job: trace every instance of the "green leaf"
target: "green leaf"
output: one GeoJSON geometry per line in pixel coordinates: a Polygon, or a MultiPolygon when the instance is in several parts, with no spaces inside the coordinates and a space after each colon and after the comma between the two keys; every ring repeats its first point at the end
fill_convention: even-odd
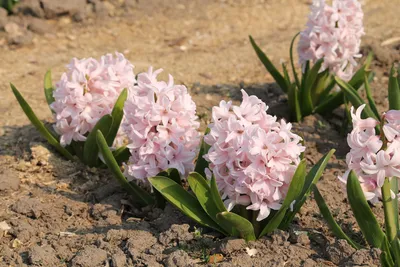
{"type": "Polygon", "coordinates": [[[49,143],[51,145],[56,148],[58,152],[59,152],[65,157],[69,160],[74,160],[74,158],[65,148],[61,146],[59,142],[36,116],[33,111],[29,105],[16,88],[13,84],[10,84],[12,90],[16,98],[27,117],[40,133],[49,143]]]}
{"type": "Polygon", "coordinates": [[[112,153],[114,157],[118,164],[118,165],[122,165],[121,164],[128,161],[131,155],[130,152],[129,148],[125,147],[127,146],[123,146],[121,147],[120,147],[114,151],[112,153]]]}
{"type": "Polygon", "coordinates": [[[83,162],[83,147],[85,143],[81,141],[78,141],[72,140],[70,146],[77,157],[83,162]]]}
{"type": "Polygon", "coordinates": [[[207,128],[202,139],[200,149],[196,163],[194,171],[198,173],[204,177],[206,177],[205,173],[205,169],[208,168],[208,162],[202,157],[206,154],[207,154],[210,147],[211,146],[204,142],[204,136],[208,134],[211,131],[209,130],[211,129],[207,128]]]}
{"type": "Polygon", "coordinates": [[[393,252],[393,256],[395,260],[397,266],[400,265],[400,242],[397,236],[391,243],[391,251],[393,252]]]}
{"type": "Polygon", "coordinates": [[[384,184],[383,185],[381,189],[382,195],[382,201],[384,210],[385,222],[385,231],[387,238],[390,243],[393,241],[397,239],[397,234],[399,230],[398,227],[398,205],[397,207],[398,200],[396,196],[393,200],[391,196],[392,195],[391,188],[391,183],[389,180],[389,178],[385,178],[384,184]]]}
{"type": "Polygon", "coordinates": [[[148,178],[153,187],[163,195],[165,199],[176,207],[183,213],[198,223],[207,227],[212,228],[224,234],[225,234],[224,230],[219,227],[209,216],[203,209],[199,202],[193,195],[189,193],[178,184],[171,179],[166,177],[158,176],[148,178]]]}
{"type": "Polygon", "coordinates": [[[287,69],[286,64],[282,63],[282,67],[284,75],[285,83],[286,81],[286,88],[289,88],[291,86],[291,82],[289,74],[287,69]]]}
{"type": "Polygon", "coordinates": [[[328,225],[330,229],[337,238],[341,239],[345,239],[350,245],[356,249],[361,249],[362,247],[345,234],[342,229],[336,222],[329,209],[327,205],[319,191],[316,185],[313,186],[314,196],[315,200],[318,206],[321,213],[328,225]]]}
{"type": "Polygon", "coordinates": [[[392,110],[400,110],[400,90],[398,80],[398,74],[394,66],[393,65],[390,72],[388,89],[389,109],[392,110]]]}
{"type": "Polygon", "coordinates": [[[298,35],[300,35],[300,32],[293,37],[293,38],[290,45],[290,60],[293,73],[293,74],[295,81],[296,85],[299,91],[301,88],[301,86],[300,81],[297,74],[294,64],[293,54],[293,50],[294,42],[298,35]]]}
{"type": "Polygon", "coordinates": [[[312,186],[316,184],[322,175],[331,157],[334,153],[336,149],[332,149],[327,153],[314,165],[306,176],[304,185],[302,191],[298,197],[297,196],[296,202],[293,208],[293,211],[289,211],[284,221],[281,225],[282,228],[287,228],[289,224],[293,219],[295,215],[300,209],[306,200],[310,193],[312,186]]]}
{"type": "Polygon", "coordinates": [[[304,84],[302,84],[302,90],[301,94],[302,96],[301,100],[302,104],[302,113],[305,114],[311,114],[313,110],[313,107],[312,94],[317,93],[311,89],[315,88],[315,83],[317,79],[319,71],[322,65],[323,61],[323,59],[319,59],[308,72],[304,84]]]}
{"type": "MultiPolygon", "coordinates": [[[[343,81],[337,77],[335,77],[336,82],[344,92],[346,96],[346,97],[352,104],[355,108],[357,108],[365,103],[362,98],[358,95],[357,91],[349,84],[343,81]]],[[[378,116],[377,118],[374,113],[368,105],[366,105],[363,111],[366,117],[371,117],[377,120],[380,120],[378,116]]]]}
{"type": "Polygon", "coordinates": [[[106,164],[111,172],[112,172],[114,176],[124,189],[134,197],[133,200],[136,203],[142,206],[154,205],[154,200],[152,196],[147,192],[134,183],[129,183],[121,171],[120,168],[112,154],[109,148],[106,140],[100,130],[97,130],[97,142],[100,152],[102,155],[106,164]]]}
{"type": "Polygon", "coordinates": [[[279,210],[268,223],[261,232],[259,236],[260,237],[264,235],[268,234],[276,229],[280,224],[284,218],[286,214],[286,212],[289,208],[293,201],[295,201],[301,192],[304,184],[305,179],[306,167],[306,161],[304,158],[299,164],[294,174],[291,182],[289,186],[287,194],[281,207],[279,210]]]}
{"type": "Polygon", "coordinates": [[[307,80],[310,69],[310,62],[308,59],[304,65],[303,67],[302,65],[302,71],[301,86],[302,86],[301,91],[304,91],[305,87],[306,81],[307,80]]]}
{"type": "Polygon", "coordinates": [[[386,252],[387,256],[388,254],[388,259],[391,264],[394,265],[394,263],[392,253],[392,249],[390,245],[386,236],[385,235],[383,239],[382,246],[381,245],[380,249],[382,252],[386,252]]]}
{"type": "MultiPolygon", "coordinates": [[[[169,168],[169,169],[162,171],[158,174],[156,175],[166,177],[171,179],[179,185],[182,186],[182,183],[180,175],[177,169],[173,168],[169,168]]],[[[156,197],[157,207],[164,209],[166,201],[162,194],[159,191],[155,190],[154,191],[156,197]]]]}
{"type": "Polygon", "coordinates": [[[298,122],[301,121],[302,117],[302,115],[299,101],[298,90],[295,84],[294,83],[289,87],[288,96],[288,103],[290,110],[291,120],[294,121],[298,122]]]}
{"type": "MultiPolygon", "coordinates": [[[[369,81],[367,75],[365,75],[364,78],[364,86],[366,93],[369,105],[372,111],[378,119],[379,117],[380,119],[380,115],[378,111],[374,100],[372,94],[369,81]]],[[[390,98],[389,101],[390,103],[390,98]]],[[[400,90],[399,93],[400,94],[400,90]]],[[[398,96],[400,97],[400,95],[398,96]]]]}
{"type": "Polygon", "coordinates": [[[178,184],[182,186],[182,182],[181,177],[177,169],[174,168],[170,168],[163,172],[163,175],[157,175],[159,176],[163,176],[167,177],[171,179],[178,184]]]}
{"type": "Polygon", "coordinates": [[[333,97],[337,94],[336,92],[331,94],[332,89],[335,87],[336,83],[334,79],[332,78],[330,78],[330,82],[329,83],[320,95],[319,100],[318,106],[316,107],[315,108],[313,112],[316,112],[314,111],[319,108],[317,107],[322,104],[320,103],[323,103],[333,97]]]}
{"type": "Polygon", "coordinates": [[[380,255],[380,262],[382,267],[394,267],[394,263],[390,261],[389,256],[388,258],[388,253],[387,253],[384,251],[382,251],[380,255]]]}
{"type": "Polygon", "coordinates": [[[250,41],[256,53],[260,60],[279,86],[284,92],[288,92],[288,89],[287,84],[284,78],[275,67],[266,55],[258,46],[253,39],[252,36],[249,36],[250,41]]]}
{"type": "Polygon", "coordinates": [[[218,213],[226,211],[225,207],[221,208],[220,206],[216,204],[215,198],[214,198],[210,187],[203,176],[195,172],[189,174],[187,179],[191,189],[194,193],[198,201],[202,207],[205,212],[218,224],[226,231],[226,233],[232,234],[233,232],[232,226],[223,222],[219,222],[216,217],[218,213]]]}
{"type": "Polygon", "coordinates": [[[355,73],[349,83],[353,88],[357,89],[361,87],[364,81],[364,78],[365,74],[369,74],[371,72],[370,70],[370,66],[373,58],[373,54],[371,51],[367,56],[367,57],[364,63],[360,69],[355,73]]]}
{"type": "MultiPolygon", "coordinates": [[[[323,115],[327,114],[331,112],[338,107],[343,104],[343,99],[344,93],[340,92],[335,94],[329,95],[329,97],[325,97],[321,98],[320,104],[315,108],[314,112],[323,115]]],[[[368,80],[372,82],[374,75],[369,69],[371,62],[373,58],[373,54],[369,53],[363,65],[353,76],[349,83],[350,86],[357,90],[361,87],[364,81],[364,75],[368,73],[368,80]]]]}
{"type": "Polygon", "coordinates": [[[213,175],[210,182],[210,184],[211,194],[218,209],[222,212],[227,211],[227,210],[222,200],[217,186],[215,177],[213,175]]]}
{"type": "MultiPolygon", "coordinates": [[[[51,75],[51,71],[49,70],[48,70],[45,75],[44,80],[44,91],[46,100],[49,106],[50,107],[50,106],[55,100],[53,96],[54,87],[53,87],[51,75]]],[[[50,108],[51,112],[55,113],[54,112],[54,111],[50,108]]]]}
{"type": "Polygon", "coordinates": [[[351,171],[348,177],[347,184],[347,194],[350,205],[354,215],[361,230],[368,243],[372,246],[376,248],[381,248],[385,239],[385,235],[381,229],[364,195],[357,177],[353,170],[351,171]]]}
{"type": "Polygon", "coordinates": [[[124,112],[123,113],[124,104],[127,98],[127,89],[125,88],[121,93],[118,98],[115,104],[111,113],[112,119],[112,124],[106,137],[107,142],[109,146],[112,146],[114,142],[115,138],[120,127],[121,122],[123,118],[124,112]]]}
{"type": "Polygon", "coordinates": [[[84,163],[91,167],[94,167],[98,165],[100,161],[99,160],[98,154],[99,150],[97,143],[97,131],[100,130],[105,137],[108,133],[112,124],[113,120],[111,116],[112,115],[104,115],[96,124],[92,130],[87,137],[87,138],[84,144],[83,153],[83,159],[84,163]]]}
{"type": "Polygon", "coordinates": [[[217,219],[224,223],[229,224],[236,228],[238,230],[240,237],[244,238],[247,242],[249,241],[253,241],[256,239],[253,226],[250,221],[234,213],[228,212],[222,212],[217,214],[217,219]]]}

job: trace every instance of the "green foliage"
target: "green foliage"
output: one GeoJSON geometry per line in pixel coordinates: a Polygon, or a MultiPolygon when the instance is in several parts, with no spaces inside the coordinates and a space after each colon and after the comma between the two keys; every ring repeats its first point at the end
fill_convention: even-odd
{"type": "MultiPolygon", "coordinates": [[[[323,63],[323,59],[316,61],[310,69],[310,62],[306,63],[303,69],[302,77],[300,79],[296,70],[293,57],[293,50],[294,42],[299,33],[293,37],[290,47],[290,63],[294,79],[293,83],[285,66],[283,63],[283,74],[280,73],[267,56],[259,47],[251,36],[249,37],[251,44],[260,60],[283,92],[287,93],[291,119],[293,121],[298,121],[307,116],[314,113],[326,114],[330,113],[344,102],[344,96],[342,92],[336,92],[332,90],[336,84],[335,79],[327,71],[319,72],[323,63]]],[[[349,84],[357,91],[364,83],[364,76],[369,74],[369,68],[372,58],[372,53],[367,58],[364,64],[353,76],[349,84]]]]}
{"type": "Polygon", "coordinates": [[[279,211],[272,213],[265,224],[256,221],[256,212],[247,212],[243,206],[238,205],[238,208],[228,212],[223,203],[213,176],[209,182],[208,180],[197,172],[190,173],[188,177],[188,182],[194,195],[190,194],[170,178],[162,176],[148,178],[151,184],[163,197],[196,222],[214,229],[228,236],[238,236],[250,241],[267,234],[278,228],[285,229],[292,220],[309,194],[312,186],[318,181],[322,173],[334,151],[330,150],[306,175],[306,159],[302,160],[298,166],[289,187],[287,195],[279,211]],[[263,229],[259,228],[263,225],[263,229]]]}
{"type": "Polygon", "coordinates": [[[133,197],[134,202],[141,206],[153,205],[155,201],[153,197],[146,191],[134,183],[129,183],[121,171],[119,166],[112,153],[108,146],[106,139],[103,134],[101,130],[96,130],[96,139],[98,146],[100,152],[108,168],[113,174],[114,176],[124,189],[130,193],[133,197]]]}

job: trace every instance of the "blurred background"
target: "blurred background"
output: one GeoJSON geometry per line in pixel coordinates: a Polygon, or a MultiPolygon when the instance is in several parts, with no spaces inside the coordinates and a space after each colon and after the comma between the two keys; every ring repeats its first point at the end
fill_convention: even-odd
{"type": "MultiPolygon", "coordinates": [[[[258,60],[248,40],[248,34],[252,35],[260,46],[270,57],[275,64],[284,61],[288,61],[290,41],[295,34],[304,28],[309,11],[310,0],[108,0],[19,0],[8,13],[5,9],[0,9],[0,111],[3,115],[1,126],[27,124],[27,120],[16,104],[7,83],[13,82],[27,98],[41,119],[51,118],[42,93],[42,84],[43,76],[47,69],[53,69],[53,82],[57,81],[72,57],[93,57],[98,58],[105,53],[122,52],[135,66],[135,73],[146,70],[150,65],[165,70],[163,78],[169,73],[174,76],[176,83],[182,83],[195,92],[196,102],[208,100],[208,106],[219,102],[218,97],[208,95],[204,97],[201,93],[226,94],[225,85],[238,88],[250,84],[262,85],[273,80],[258,60]]],[[[364,0],[363,4],[365,29],[366,33],[362,45],[362,53],[372,50],[376,56],[375,66],[384,73],[390,64],[400,58],[400,19],[399,12],[400,0],[364,0]]]]}

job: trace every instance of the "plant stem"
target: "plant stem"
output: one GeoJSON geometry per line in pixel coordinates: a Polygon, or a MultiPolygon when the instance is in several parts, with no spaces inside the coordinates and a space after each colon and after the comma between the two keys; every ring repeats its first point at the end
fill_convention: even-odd
{"type": "Polygon", "coordinates": [[[382,199],[384,208],[385,222],[386,235],[388,239],[389,243],[391,243],[397,236],[397,227],[398,222],[396,222],[396,217],[394,211],[393,201],[391,197],[391,184],[388,178],[385,178],[385,180],[384,184],[382,188],[382,199]]]}
{"type": "Polygon", "coordinates": [[[256,237],[258,237],[260,233],[260,222],[257,221],[258,211],[251,211],[251,218],[252,216],[251,220],[254,230],[256,237]]]}

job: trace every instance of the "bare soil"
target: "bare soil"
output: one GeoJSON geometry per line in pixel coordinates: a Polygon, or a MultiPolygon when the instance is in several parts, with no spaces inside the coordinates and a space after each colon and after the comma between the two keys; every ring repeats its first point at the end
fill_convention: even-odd
{"type": "MultiPolygon", "coordinates": [[[[304,27],[310,1],[288,0],[250,1],[172,0],[168,1],[138,0],[131,11],[118,16],[74,23],[64,18],[48,22],[56,29],[53,33],[34,36],[33,44],[21,47],[0,46],[0,85],[0,222],[6,222],[10,229],[0,232],[0,266],[69,266],[84,267],[107,266],[119,267],[128,266],[317,266],[379,266],[379,251],[375,249],[354,250],[345,241],[334,238],[321,217],[312,197],[303,207],[288,232],[278,231],[258,241],[246,244],[243,240],[227,238],[196,225],[170,206],[163,210],[153,209],[137,210],[129,205],[129,197],[119,187],[107,171],[90,168],[64,160],[53,150],[29,123],[13,96],[7,83],[13,82],[29,102],[39,118],[50,123],[52,119],[43,95],[42,78],[47,69],[53,69],[53,79],[57,80],[72,57],[96,57],[114,51],[123,52],[135,66],[136,73],[147,69],[149,65],[165,68],[164,78],[170,72],[177,82],[188,86],[196,102],[203,129],[209,121],[211,107],[223,99],[240,100],[239,90],[243,88],[249,93],[258,95],[271,107],[270,112],[280,117],[287,117],[286,100],[258,60],[248,41],[250,33],[276,64],[288,60],[288,47],[293,35],[304,27]]],[[[345,138],[338,130],[341,120],[340,110],[326,119],[313,115],[295,126],[296,131],[304,135],[307,148],[306,157],[310,166],[332,147],[337,150],[318,186],[336,218],[351,237],[363,242],[337,178],[346,168],[344,160],[347,150],[345,138]]],[[[387,71],[390,65],[400,59],[400,40],[393,39],[400,36],[399,0],[366,0],[364,5],[366,34],[363,44],[363,54],[371,50],[376,54],[373,65],[376,76],[373,86],[379,110],[387,110],[387,71]]],[[[382,218],[381,206],[377,205],[374,210],[382,218]]]]}

